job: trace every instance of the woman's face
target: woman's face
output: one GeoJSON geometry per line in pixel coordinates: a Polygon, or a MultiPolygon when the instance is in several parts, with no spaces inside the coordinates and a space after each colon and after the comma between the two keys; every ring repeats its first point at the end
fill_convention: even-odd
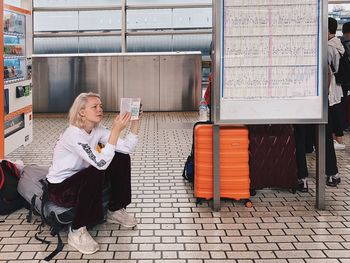
{"type": "Polygon", "coordinates": [[[88,97],[87,103],[86,104],[86,108],[81,110],[80,113],[81,115],[85,117],[85,121],[91,123],[96,124],[100,123],[103,117],[103,111],[102,104],[99,98],[95,97],[88,97]]]}

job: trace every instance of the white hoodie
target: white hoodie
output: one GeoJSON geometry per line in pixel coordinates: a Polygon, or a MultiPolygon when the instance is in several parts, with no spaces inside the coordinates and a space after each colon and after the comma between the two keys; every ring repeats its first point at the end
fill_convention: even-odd
{"type": "Polygon", "coordinates": [[[331,83],[329,89],[329,105],[332,106],[341,102],[341,98],[343,97],[343,94],[341,86],[336,84],[334,73],[336,73],[338,70],[339,66],[340,54],[343,55],[345,51],[343,46],[339,38],[335,37],[334,37],[329,40],[328,41],[328,64],[333,66],[335,70],[335,72],[332,72],[331,83]]]}
{"type": "Polygon", "coordinates": [[[55,147],[53,157],[53,161],[46,179],[51,183],[60,183],[69,177],[83,169],[88,167],[91,165],[100,170],[106,170],[113,158],[116,151],[126,154],[130,154],[135,150],[138,140],[138,136],[132,133],[128,134],[125,139],[119,138],[116,145],[112,145],[108,143],[110,131],[101,125],[93,129],[89,135],[85,130],[72,125],[70,125],[61,136],[55,147]],[[105,146],[100,152],[95,149],[99,143],[105,144],[105,146]]]}

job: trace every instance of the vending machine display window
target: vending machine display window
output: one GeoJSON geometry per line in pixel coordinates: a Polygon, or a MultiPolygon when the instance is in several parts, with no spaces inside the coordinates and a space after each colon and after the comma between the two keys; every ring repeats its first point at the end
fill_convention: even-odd
{"type": "Polygon", "coordinates": [[[4,13],[4,74],[5,84],[13,82],[18,81],[24,80],[26,75],[25,58],[25,16],[20,14],[15,13],[11,11],[5,10],[4,13]]]}
{"type": "Polygon", "coordinates": [[[5,138],[24,128],[25,127],[24,118],[24,114],[21,114],[7,121],[6,120],[4,126],[5,128],[5,138]]]}

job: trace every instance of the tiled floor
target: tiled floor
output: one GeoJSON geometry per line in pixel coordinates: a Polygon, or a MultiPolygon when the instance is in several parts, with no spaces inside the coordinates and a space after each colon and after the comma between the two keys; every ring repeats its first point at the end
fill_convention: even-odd
{"type": "MultiPolygon", "coordinates": [[[[62,253],[55,257],[56,262],[172,262],[176,263],[225,262],[266,262],[273,263],[294,262],[350,262],[350,177],[349,173],[350,147],[344,151],[337,152],[342,181],[338,188],[326,188],[326,211],[315,210],[315,181],[311,179],[310,193],[299,193],[293,194],[286,190],[261,190],[252,198],[253,208],[245,208],[242,202],[222,201],[222,208],[220,212],[213,212],[207,202],[197,206],[193,197],[193,190],[190,184],[184,181],[181,176],[184,161],[189,153],[192,140],[192,125],[196,120],[196,112],[183,113],[146,113],[143,120],[138,148],[132,159],[132,176],[133,202],[128,208],[129,212],[135,213],[139,223],[135,231],[106,223],[95,228],[92,234],[100,244],[101,251],[93,255],[82,255],[66,244],[62,253]]],[[[26,210],[21,210],[11,215],[0,219],[5,221],[0,224],[0,262],[39,262],[54,249],[56,240],[45,231],[53,245],[40,244],[34,237],[38,225],[25,221],[26,210]]],[[[27,147],[19,149],[7,157],[14,160],[19,158],[27,164],[31,163],[49,165],[52,157],[52,150],[60,132],[64,130],[67,122],[64,118],[36,118],[34,122],[34,141],[27,147]]],[[[309,157],[309,161],[311,177],[315,176],[314,155],[309,157]]],[[[111,115],[107,114],[104,123],[108,126],[112,121],[111,115]]],[[[349,134],[345,140],[350,145],[349,134]]],[[[66,233],[62,236],[66,243],[66,233]]]]}

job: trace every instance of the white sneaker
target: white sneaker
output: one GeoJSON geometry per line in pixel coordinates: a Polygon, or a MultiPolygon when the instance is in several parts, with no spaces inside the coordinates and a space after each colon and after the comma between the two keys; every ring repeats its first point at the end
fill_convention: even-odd
{"type": "Polygon", "coordinates": [[[334,146],[335,150],[344,150],[346,146],[344,145],[346,144],[340,143],[338,143],[335,139],[334,141],[334,146]]]}
{"type": "Polygon", "coordinates": [[[74,231],[74,232],[70,229],[68,236],[68,244],[76,249],[80,252],[84,254],[92,254],[98,251],[99,250],[99,246],[97,242],[93,239],[87,230],[85,226],[80,228],[74,231]]]}
{"type": "Polygon", "coordinates": [[[136,219],[132,216],[128,214],[124,208],[121,209],[113,212],[109,210],[107,212],[107,217],[106,221],[110,223],[120,224],[121,225],[125,227],[134,227],[138,224],[137,223],[136,219]]]}

